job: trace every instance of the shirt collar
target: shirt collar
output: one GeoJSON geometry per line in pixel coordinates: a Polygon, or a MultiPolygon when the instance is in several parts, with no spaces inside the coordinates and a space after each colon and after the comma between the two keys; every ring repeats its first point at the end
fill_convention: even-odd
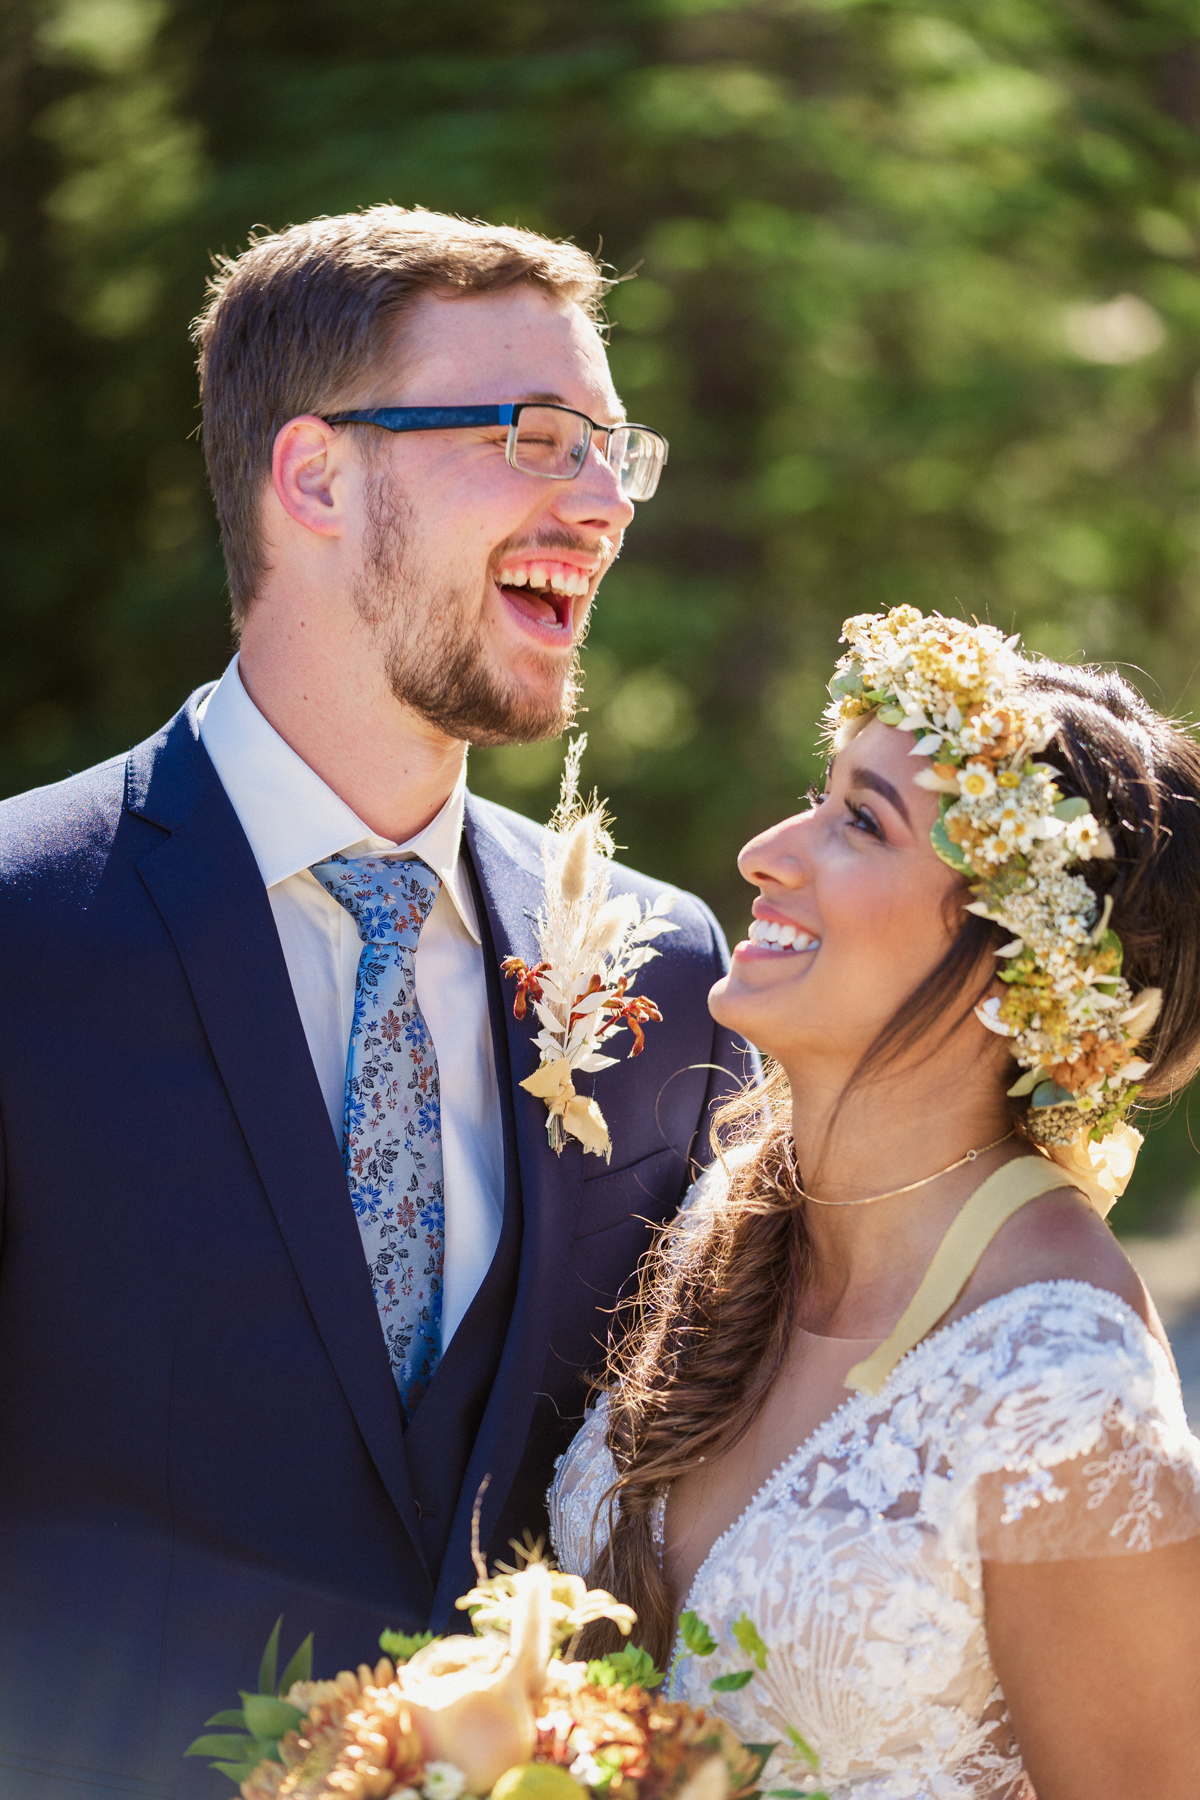
{"type": "Polygon", "coordinates": [[[245,833],[267,889],[338,853],[392,853],[419,858],[439,877],[468,933],[477,944],[482,942],[461,854],[466,785],[465,767],[443,807],[425,829],[401,845],[376,836],[272,727],[241,684],[236,654],[218,683],[202,703],[199,712],[200,736],[245,833]]]}

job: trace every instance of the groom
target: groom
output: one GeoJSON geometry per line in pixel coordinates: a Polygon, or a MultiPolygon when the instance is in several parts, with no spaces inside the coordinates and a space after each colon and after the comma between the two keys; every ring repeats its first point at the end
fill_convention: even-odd
{"type": "MultiPolygon", "coordinates": [[[[666,453],[653,431],[627,433],[595,322],[604,285],[590,257],[532,234],[384,206],[263,237],[220,271],[198,329],[206,452],[241,645],[226,674],[130,754],[0,807],[0,1198],[0,1794],[7,1800],[193,1799],[222,1793],[223,1778],[181,1754],[208,1716],[254,1683],[258,1652],[282,1612],[285,1652],[314,1627],[318,1672],[370,1659],[381,1628],[460,1628],[476,1494],[488,1556],[545,1523],[543,1492],[581,1414],[617,1298],[705,1152],[711,1105],[743,1074],[739,1045],[709,1019],[706,992],[726,965],[721,932],[700,902],[682,897],[643,986],[663,1010],[641,1056],[595,1078],[614,1144],[611,1162],[547,1146],[545,1106],[518,1085],[537,1067],[532,1016],[516,1022],[499,966],[509,954],[533,962],[542,883],[538,828],[465,790],[466,747],[553,737],[572,719],[579,648],[597,588],[666,453]]],[[[620,870],[614,888],[650,899],[660,887],[620,870]]]]}

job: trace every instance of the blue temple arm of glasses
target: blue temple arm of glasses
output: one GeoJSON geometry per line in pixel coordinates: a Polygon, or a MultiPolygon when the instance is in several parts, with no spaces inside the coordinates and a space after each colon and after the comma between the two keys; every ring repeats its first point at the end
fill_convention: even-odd
{"type": "Polygon", "coordinates": [[[511,426],[515,407],[513,403],[487,406],[385,408],[342,412],[327,416],[326,422],[332,425],[351,422],[373,423],[393,432],[487,426],[511,426]]]}

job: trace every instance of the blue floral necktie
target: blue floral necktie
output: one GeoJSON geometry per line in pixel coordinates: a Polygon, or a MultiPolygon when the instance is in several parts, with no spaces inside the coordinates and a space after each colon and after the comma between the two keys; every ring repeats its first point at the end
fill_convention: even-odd
{"type": "Polygon", "coordinates": [[[439,1077],[434,1045],[416,997],[414,960],[420,932],[436,900],[441,882],[422,862],[336,856],[312,867],[312,873],[353,918],[363,943],[356,978],[355,1007],[347,1057],[343,1149],[348,1184],[364,1246],[392,1369],[406,1415],[411,1417],[430,1382],[440,1356],[445,1232],[439,1077]]]}

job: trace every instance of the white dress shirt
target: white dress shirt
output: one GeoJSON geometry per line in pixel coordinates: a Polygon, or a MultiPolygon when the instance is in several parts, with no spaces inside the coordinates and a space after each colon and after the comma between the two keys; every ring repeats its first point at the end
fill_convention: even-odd
{"type": "Polygon", "coordinates": [[[236,656],[200,708],[200,736],[247,837],[264,882],[308,1044],[333,1130],[341,1147],[346,1068],[361,942],[354,920],[309,871],[336,853],[351,857],[372,853],[419,858],[441,879],[441,889],[421,933],[415,959],[416,994],[433,1040],[439,1066],[445,1214],[443,1346],[448,1345],[486,1274],[498,1243],[503,1205],[503,1131],[492,1044],[482,947],[473,896],[460,851],[465,802],[465,770],[440,812],[424,830],[400,846],[375,835],[278,734],[254,704],[241,683],[236,656]]]}

